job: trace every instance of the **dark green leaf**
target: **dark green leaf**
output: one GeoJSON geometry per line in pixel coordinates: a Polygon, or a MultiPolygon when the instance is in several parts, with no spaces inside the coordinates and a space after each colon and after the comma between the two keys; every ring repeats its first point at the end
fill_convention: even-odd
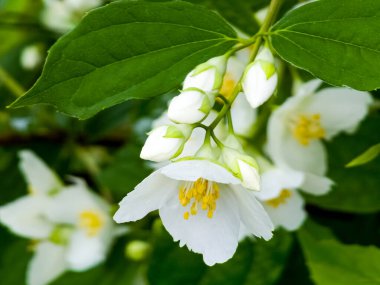
{"type": "Polygon", "coordinates": [[[380,1],[366,0],[332,0],[328,1],[315,1],[292,11],[283,17],[271,30],[271,39],[273,47],[282,58],[298,67],[306,70],[318,77],[333,85],[346,85],[359,90],[372,90],[380,87],[380,70],[378,66],[380,59],[380,12],[380,1]]]}
{"type": "MultiPolygon", "coordinates": [[[[313,233],[307,230],[303,229],[298,234],[306,258],[309,269],[311,270],[312,278],[317,285],[345,285],[349,284],[362,285],[373,285],[380,284],[380,249],[372,246],[344,245],[331,237],[327,238],[317,239],[313,233]]],[[[318,226],[316,229],[317,231],[320,227],[323,231],[323,227],[318,226]]]]}
{"type": "Polygon", "coordinates": [[[13,104],[14,108],[39,103],[48,103],[54,105],[62,112],[84,119],[93,115],[101,110],[132,98],[145,98],[162,94],[179,86],[186,74],[198,64],[212,57],[223,54],[236,43],[234,31],[223,19],[213,12],[198,6],[183,2],[154,3],[153,2],[115,2],[93,11],[70,33],[60,39],[50,51],[42,76],[33,88],[13,104]]]}

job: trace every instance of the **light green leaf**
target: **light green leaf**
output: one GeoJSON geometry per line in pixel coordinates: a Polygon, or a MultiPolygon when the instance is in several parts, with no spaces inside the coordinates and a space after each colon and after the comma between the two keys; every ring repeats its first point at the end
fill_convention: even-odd
{"type": "Polygon", "coordinates": [[[363,153],[354,159],[345,166],[348,167],[353,167],[362,165],[367,163],[375,159],[380,153],[380,144],[376,144],[368,149],[363,153]]]}
{"type": "Polygon", "coordinates": [[[372,90],[380,87],[380,70],[378,66],[380,59],[380,8],[380,1],[366,0],[347,0],[343,2],[338,0],[316,1],[300,7],[286,14],[271,30],[271,41],[274,48],[283,59],[298,67],[306,70],[330,84],[340,86],[346,85],[359,90],[372,90]]]}
{"type": "MultiPolygon", "coordinates": [[[[299,231],[298,236],[305,254],[308,266],[311,272],[312,278],[317,285],[346,285],[350,284],[361,285],[373,285],[380,284],[380,249],[373,246],[345,245],[332,238],[317,239],[312,233],[307,230],[303,229],[299,231]]],[[[319,225],[318,228],[325,229],[319,225]]]]}
{"type": "Polygon", "coordinates": [[[161,94],[178,87],[188,72],[196,66],[210,58],[225,53],[236,43],[234,31],[220,16],[202,7],[183,2],[154,3],[121,1],[112,3],[89,13],[73,31],[60,39],[51,49],[42,75],[34,87],[11,106],[18,107],[41,103],[47,103],[56,106],[58,110],[73,116],[85,119],[104,109],[132,98],[146,98],[161,94]]]}
{"type": "Polygon", "coordinates": [[[363,122],[355,135],[340,135],[332,141],[327,143],[328,157],[328,175],[335,183],[332,190],[326,195],[320,196],[315,196],[307,195],[307,201],[320,207],[330,210],[357,213],[370,213],[380,211],[380,193],[379,189],[380,181],[379,171],[380,167],[380,161],[376,160],[359,168],[345,168],[346,162],[350,160],[355,153],[359,153],[369,145],[374,145],[380,141],[380,134],[378,127],[380,115],[371,115],[363,122]]]}

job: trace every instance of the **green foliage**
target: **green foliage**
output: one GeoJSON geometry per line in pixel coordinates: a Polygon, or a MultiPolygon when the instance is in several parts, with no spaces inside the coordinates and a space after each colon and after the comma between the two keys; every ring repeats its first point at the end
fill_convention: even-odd
{"type": "Polygon", "coordinates": [[[88,118],[101,110],[132,98],[145,98],[162,94],[179,86],[188,72],[198,64],[212,57],[223,54],[236,43],[235,33],[221,17],[201,7],[183,2],[153,3],[136,2],[114,2],[89,14],[75,30],[60,39],[50,51],[42,76],[34,87],[11,106],[18,107],[39,103],[48,103],[57,107],[60,111],[83,119],[88,118]]]}
{"type": "Polygon", "coordinates": [[[343,5],[341,1],[317,1],[303,6],[288,13],[273,27],[270,33],[273,47],[282,58],[296,66],[310,72],[314,75],[333,85],[341,86],[345,85],[360,90],[372,90],[380,87],[380,73],[377,65],[380,60],[380,50],[379,46],[380,36],[378,32],[380,28],[380,2],[371,0],[346,0],[343,5]]]}
{"type": "Polygon", "coordinates": [[[374,145],[358,156],[351,161],[345,166],[347,167],[353,167],[362,165],[367,163],[375,159],[380,153],[380,144],[375,144],[377,145],[374,145]]]}
{"type": "Polygon", "coordinates": [[[378,172],[380,168],[380,161],[374,161],[359,168],[345,168],[344,166],[352,157],[352,153],[358,153],[364,148],[369,145],[377,143],[380,139],[380,134],[378,131],[378,125],[379,115],[374,115],[369,117],[363,122],[355,135],[340,135],[331,142],[327,143],[329,163],[329,170],[328,175],[336,184],[331,191],[327,195],[318,197],[312,196],[307,196],[308,201],[323,208],[334,210],[351,212],[356,213],[368,213],[375,212],[380,210],[380,190],[379,192],[380,178],[378,172]]]}
{"type": "Polygon", "coordinates": [[[311,270],[312,278],[317,285],[370,285],[380,284],[380,249],[372,246],[345,245],[334,239],[334,237],[326,234],[322,236],[316,237],[314,233],[319,230],[327,232],[322,226],[313,225],[314,229],[312,231],[305,229],[301,230],[298,235],[301,242],[302,247],[305,254],[308,266],[311,270]]]}
{"type": "Polygon", "coordinates": [[[166,284],[164,285],[191,284],[207,285],[212,284],[225,285],[234,284],[245,285],[243,284],[267,285],[276,284],[284,270],[284,266],[293,244],[291,234],[280,231],[276,232],[274,236],[269,242],[261,240],[252,241],[247,239],[241,242],[237,251],[232,259],[223,264],[218,264],[212,267],[208,267],[204,264],[200,255],[189,252],[186,248],[179,248],[166,233],[162,231],[157,237],[155,243],[155,249],[152,256],[148,272],[148,279],[155,285],[166,284]]]}

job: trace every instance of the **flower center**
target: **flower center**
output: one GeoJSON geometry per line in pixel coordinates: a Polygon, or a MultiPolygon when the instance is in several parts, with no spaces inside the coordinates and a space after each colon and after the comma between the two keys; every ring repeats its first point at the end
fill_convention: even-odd
{"type": "Polygon", "coordinates": [[[320,114],[314,114],[310,115],[300,115],[297,120],[293,128],[293,135],[300,144],[307,147],[312,139],[320,139],[325,137],[325,131],[320,122],[320,114]]]}
{"type": "Polygon", "coordinates": [[[212,219],[216,206],[216,201],[219,197],[219,187],[217,184],[201,178],[200,177],[197,181],[193,182],[187,182],[179,188],[179,200],[182,206],[185,207],[191,204],[190,209],[184,213],[184,219],[187,220],[189,219],[190,215],[196,215],[198,211],[198,205],[202,210],[207,211],[207,217],[212,219]]]}
{"type": "Polygon", "coordinates": [[[85,230],[88,236],[96,236],[102,227],[104,222],[102,218],[97,212],[90,210],[85,210],[80,213],[79,222],[79,226],[85,230]]]}
{"type": "Polygon", "coordinates": [[[292,195],[291,191],[287,189],[283,189],[278,197],[265,201],[266,204],[271,207],[276,208],[283,204],[285,204],[287,201],[292,195]]]}
{"type": "Polygon", "coordinates": [[[228,99],[231,97],[235,87],[236,83],[232,76],[228,73],[226,73],[226,74],[224,77],[222,86],[220,90],[220,94],[224,96],[224,97],[228,99]]]}

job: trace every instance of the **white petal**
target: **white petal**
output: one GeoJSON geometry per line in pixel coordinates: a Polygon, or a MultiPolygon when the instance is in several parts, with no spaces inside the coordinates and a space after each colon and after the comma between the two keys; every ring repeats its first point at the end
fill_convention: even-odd
{"type": "Polygon", "coordinates": [[[27,285],[45,285],[56,279],[58,277],[67,269],[67,265],[65,259],[65,247],[61,246],[48,242],[41,242],[37,247],[34,255],[32,259],[29,264],[27,274],[27,285]]]}
{"type": "Polygon", "coordinates": [[[177,157],[178,159],[189,156],[193,156],[200,148],[203,145],[206,132],[204,129],[200,128],[195,128],[192,133],[190,137],[186,142],[184,146],[184,148],[180,155],[177,157]]]}
{"type": "Polygon", "coordinates": [[[330,139],[335,135],[342,131],[349,131],[356,128],[358,124],[362,121],[369,111],[369,106],[373,101],[369,93],[354,90],[347,88],[326,88],[315,94],[311,99],[305,111],[313,114],[317,113],[321,115],[321,124],[325,130],[327,138],[330,139]]]}
{"type": "Polygon", "coordinates": [[[304,209],[304,201],[301,195],[296,191],[291,191],[292,195],[287,199],[285,203],[282,204],[277,207],[273,207],[266,204],[265,201],[263,203],[271,219],[276,227],[281,226],[290,231],[298,229],[302,224],[306,218],[306,212],[304,209]]]}
{"type": "Polygon", "coordinates": [[[296,95],[294,96],[305,96],[313,94],[319,88],[322,83],[322,81],[318,79],[314,79],[299,85],[296,89],[295,92],[296,95]]]}
{"type": "Polygon", "coordinates": [[[207,180],[225,184],[241,184],[240,180],[233,175],[233,174],[223,167],[217,164],[207,160],[186,160],[172,163],[165,167],[161,169],[161,173],[172,179],[186,181],[195,181],[200,178],[203,178],[207,180]]]}
{"type": "Polygon", "coordinates": [[[61,192],[53,197],[48,213],[49,219],[57,223],[71,224],[74,225],[78,224],[80,215],[81,212],[90,210],[96,212],[101,215],[105,220],[109,213],[110,207],[105,201],[89,190],[88,190],[87,186],[83,180],[77,179],[76,180],[75,184],[70,186],[65,187],[61,192]]]}
{"type": "Polygon", "coordinates": [[[75,271],[84,271],[88,269],[97,265],[105,259],[107,252],[109,244],[104,243],[102,239],[98,238],[97,236],[93,237],[88,237],[85,233],[81,231],[76,231],[72,236],[68,245],[66,258],[67,260],[68,268],[75,271]]]}
{"type": "Polygon", "coordinates": [[[39,158],[32,152],[28,150],[24,150],[18,153],[21,159],[20,164],[20,168],[27,182],[31,188],[33,194],[48,194],[50,191],[59,189],[63,186],[56,174],[39,158]]]}
{"type": "Polygon", "coordinates": [[[131,192],[119,203],[120,207],[114,216],[114,220],[119,223],[134,221],[141,219],[150,212],[158,209],[173,195],[177,197],[178,193],[178,181],[169,178],[161,174],[161,170],[157,170],[150,175],[139,184],[137,185],[135,189],[131,192]]]}
{"type": "Polygon", "coordinates": [[[194,76],[192,71],[186,78],[183,84],[183,88],[184,90],[190,88],[197,88],[204,91],[205,92],[209,92],[213,90],[215,80],[217,71],[216,68],[210,68],[194,76]]]}
{"type": "Polygon", "coordinates": [[[331,188],[334,183],[332,180],[327,177],[322,176],[313,174],[311,173],[306,173],[304,182],[301,186],[300,188],[305,192],[316,196],[323,195],[327,193],[331,190],[331,188]]]}
{"type": "Polygon", "coordinates": [[[303,182],[304,178],[304,173],[295,171],[277,168],[273,168],[263,173],[261,177],[261,190],[254,195],[261,200],[267,200],[272,199],[277,197],[283,189],[295,189],[301,186],[303,182]]]}
{"type": "Polygon", "coordinates": [[[46,238],[49,236],[53,228],[52,223],[47,220],[45,211],[49,206],[49,199],[42,196],[24,196],[4,206],[0,207],[0,219],[1,223],[8,227],[11,231],[23,237],[39,239],[46,238]]]}
{"type": "Polygon", "coordinates": [[[237,161],[240,172],[242,179],[242,185],[247,188],[251,190],[260,191],[260,176],[256,168],[249,164],[239,159],[237,161]]]}
{"type": "Polygon", "coordinates": [[[254,123],[256,122],[257,116],[257,111],[250,106],[244,94],[240,93],[232,104],[231,111],[233,126],[235,133],[241,136],[249,137],[253,130],[254,123]]]}
{"type": "MultiPolygon", "coordinates": [[[[198,91],[194,90],[184,90],[181,94],[174,97],[169,104],[168,113],[169,118],[174,122],[179,123],[187,124],[191,124],[196,123],[201,121],[205,118],[207,114],[200,110],[201,108],[206,95],[198,91]]],[[[211,103],[209,107],[211,110],[211,103]]]]}
{"type": "Polygon", "coordinates": [[[257,200],[254,195],[254,192],[248,190],[240,186],[231,187],[231,191],[237,199],[239,207],[240,219],[245,226],[248,232],[258,237],[262,237],[263,239],[268,240],[273,236],[272,232],[274,228],[272,223],[268,215],[261,204],[257,200]]]}
{"type": "Polygon", "coordinates": [[[216,209],[212,218],[208,218],[206,211],[200,210],[196,216],[190,216],[188,220],[183,219],[183,213],[187,210],[179,204],[178,197],[172,197],[168,203],[159,210],[160,216],[165,227],[172,236],[175,241],[179,240],[181,246],[185,245],[194,252],[203,254],[203,258],[205,263],[210,266],[216,263],[222,263],[231,258],[236,250],[238,243],[240,220],[239,222],[238,206],[234,197],[227,187],[221,187],[220,192],[220,197],[217,201],[216,209]]]}

